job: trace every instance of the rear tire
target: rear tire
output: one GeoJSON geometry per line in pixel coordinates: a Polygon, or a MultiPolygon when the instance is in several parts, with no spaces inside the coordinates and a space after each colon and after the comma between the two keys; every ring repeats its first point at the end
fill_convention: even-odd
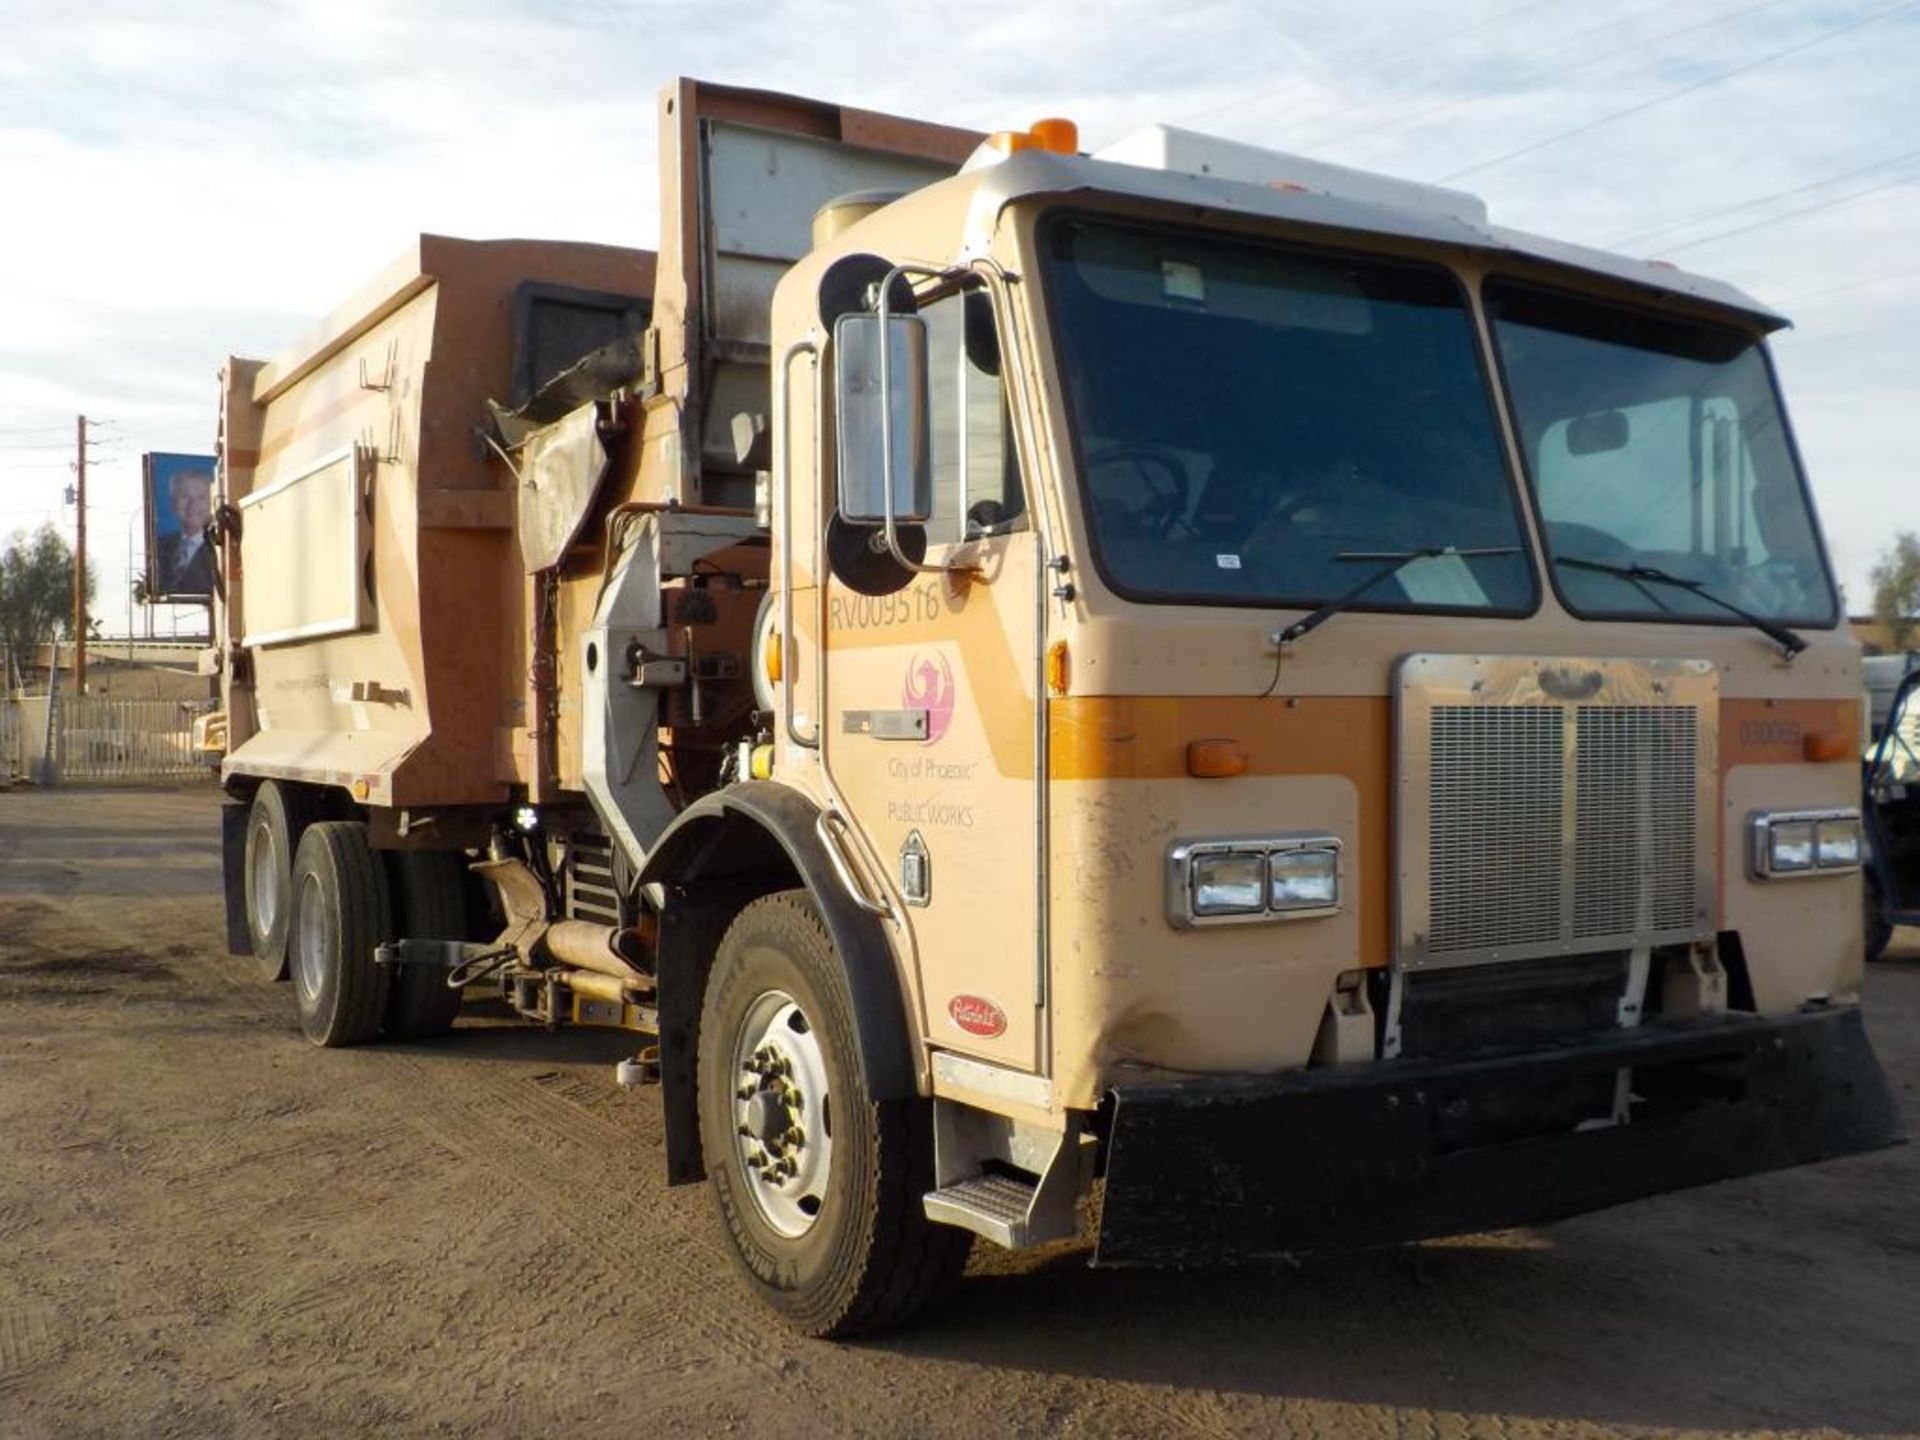
{"type": "Polygon", "coordinates": [[[359,1043],[378,1035],[388,999],[389,971],[375,961],[375,948],[392,937],[391,909],[385,871],[362,823],[331,821],[308,826],[294,861],[289,949],[301,1029],[314,1044],[331,1048],[359,1043]]]}
{"type": "Polygon", "coordinates": [[[270,982],[288,979],[288,942],[292,904],[292,865],[302,834],[315,817],[315,799],[299,788],[269,780],[260,785],[252,801],[245,841],[243,875],[246,912],[250,942],[261,976],[270,982]]]}
{"type": "Polygon", "coordinates": [[[928,1222],[921,1203],[934,1178],[930,1106],[918,1097],[871,1101],[859,1061],[851,994],[832,940],[804,890],[764,896],[744,907],[721,941],[706,991],[698,1041],[698,1088],[702,1141],[711,1194],[737,1266],[758,1298],[808,1336],[840,1338],[903,1323],[959,1275],[972,1240],[968,1232],[928,1222]]]}
{"type": "MultiPolygon", "coordinates": [[[[396,937],[460,942],[469,938],[467,919],[467,869],[462,856],[455,852],[395,850],[384,852],[396,937]]],[[[383,1027],[386,1036],[399,1040],[427,1039],[445,1034],[452,1026],[463,995],[446,984],[449,971],[441,967],[409,964],[391,967],[383,1027]]]]}

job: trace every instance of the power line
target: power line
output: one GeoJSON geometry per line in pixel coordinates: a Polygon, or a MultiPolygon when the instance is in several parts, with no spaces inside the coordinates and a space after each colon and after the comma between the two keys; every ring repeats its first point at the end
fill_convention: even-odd
{"type": "MultiPolygon", "coordinates": [[[[72,451],[75,446],[70,438],[66,442],[50,441],[18,442],[0,439],[0,451],[13,452],[27,452],[53,450],[72,451]]],[[[86,443],[90,453],[117,454],[124,441],[117,437],[109,440],[90,440],[86,443]]]]}
{"type": "MultiPolygon", "coordinates": [[[[1524,83],[1531,84],[1660,46],[1679,37],[1732,22],[1762,10],[1774,8],[1790,0],[1762,0],[1757,3],[1673,30],[1649,40],[1640,41],[1560,66],[1547,68],[1524,77],[1524,83]]],[[[1452,110],[1485,103],[1495,96],[1483,94],[1455,98],[1416,112],[1316,140],[1315,144],[1337,144],[1383,132],[1397,130],[1452,110]]],[[[1609,23],[1580,32],[1575,40],[1616,28],[1649,13],[1671,10],[1670,4],[1662,3],[1638,10],[1609,23]]],[[[1550,45],[1533,52],[1523,52],[1521,59],[1532,53],[1546,53],[1561,46],[1550,45]]]]}
{"type": "Polygon", "coordinates": [[[1575,127],[1439,177],[1439,183],[1448,183],[1595,130],[1721,83],[1779,60],[1804,51],[1896,14],[1915,9],[1920,0],[1911,1],[1884,9],[1802,41],[1575,127]]]}
{"type": "Polygon", "coordinates": [[[1624,244],[1635,243],[1674,230],[1687,228],[1697,223],[1730,215],[1803,194],[1881,170],[1908,163],[1920,158],[1920,151],[1912,151],[1800,186],[1776,192],[1619,236],[1605,242],[1605,248],[1616,248],[1624,244]]]}
{"type": "Polygon", "coordinates": [[[1851,280],[1810,290],[1797,292],[1780,297],[1778,303],[1785,304],[1863,288],[1874,287],[1920,276],[1920,267],[1874,277],[1851,280]]]}
{"type": "Polygon", "coordinates": [[[1892,189],[1900,188],[1913,183],[1911,177],[1901,176],[1843,197],[1810,205],[1746,225],[1708,235],[1661,251],[1662,257],[1677,254],[1720,240],[1748,233],[1790,220],[1827,210],[1838,208],[1892,189]]]}
{"type": "MultiPolygon", "coordinates": [[[[1530,0],[1530,2],[1497,13],[1482,20],[1441,32],[1346,71],[1348,75],[1367,74],[1406,58],[1426,55],[1434,46],[1563,1],[1559,0],[1530,0]]],[[[1177,117],[1175,123],[1186,124],[1231,110],[1259,104],[1291,88],[1292,81],[1177,117]]]]}
{"type": "Polygon", "coordinates": [[[1833,343],[1848,341],[1895,331],[1911,331],[1910,322],[1899,321],[1834,333],[1817,332],[1810,334],[1803,332],[1791,332],[1771,340],[1770,344],[1779,347],[1782,353],[1789,356],[1833,343]]]}

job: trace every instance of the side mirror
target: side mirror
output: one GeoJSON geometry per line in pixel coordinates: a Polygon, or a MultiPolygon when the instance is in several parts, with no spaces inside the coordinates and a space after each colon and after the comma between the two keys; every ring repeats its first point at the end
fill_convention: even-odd
{"type": "Polygon", "coordinates": [[[877,314],[847,313],[835,320],[834,333],[837,421],[837,507],[843,519],[856,524],[882,525],[887,517],[888,473],[891,468],[891,518],[897,523],[924,523],[933,511],[927,398],[928,349],[925,322],[916,316],[892,315],[887,318],[886,384],[883,391],[881,369],[881,323],[877,314]],[[891,456],[883,449],[883,422],[889,427],[891,456]]]}
{"type": "Polygon", "coordinates": [[[1566,443],[1569,455],[1584,456],[1615,451],[1625,448],[1630,441],[1630,427],[1627,415],[1621,410],[1607,410],[1578,417],[1569,421],[1566,432],[1566,443]]]}

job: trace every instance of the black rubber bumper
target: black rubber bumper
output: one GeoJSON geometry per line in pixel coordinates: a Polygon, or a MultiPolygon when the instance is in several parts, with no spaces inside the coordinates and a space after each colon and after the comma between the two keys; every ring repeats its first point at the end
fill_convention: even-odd
{"type": "Polygon", "coordinates": [[[1257,1077],[1210,1077],[1113,1088],[1105,1189],[1096,1264],[1179,1265],[1273,1260],[1549,1221],[1672,1190],[1882,1148],[1902,1140],[1898,1111],[1855,1008],[1775,1018],[1736,1015],[1617,1031],[1551,1050],[1440,1061],[1403,1061],[1257,1077]],[[1621,1070],[1631,1070],[1631,1118],[1626,1124],[1580,1124],[1605,1108],[1621,1070]]]}

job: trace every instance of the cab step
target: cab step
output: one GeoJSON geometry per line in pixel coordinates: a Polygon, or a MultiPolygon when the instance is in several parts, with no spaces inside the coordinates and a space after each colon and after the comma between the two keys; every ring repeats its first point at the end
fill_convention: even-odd
{"type": "Polygon", "coordinates": [[[1031,1180],[999,1174],[980,1174],[925,1194],[923,1204],[928,1219],[971,1231],[1008,1249],[1018,1249],[1037,1242],[1030,1223],[1038,1186],[1031,1180]]]}

